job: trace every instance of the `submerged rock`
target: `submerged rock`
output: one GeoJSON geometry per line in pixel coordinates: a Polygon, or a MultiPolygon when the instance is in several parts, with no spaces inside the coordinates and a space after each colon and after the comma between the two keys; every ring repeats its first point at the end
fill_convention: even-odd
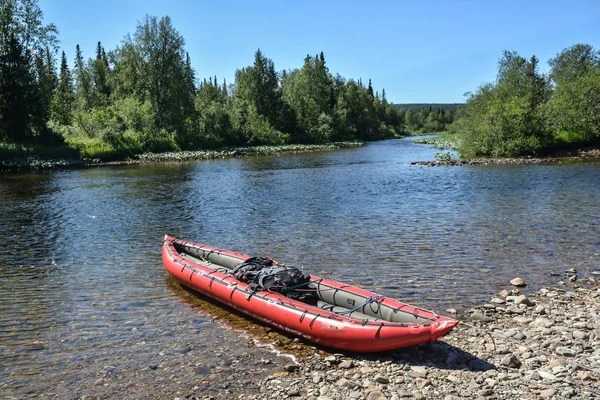
{"type": "Polygon", "coordinates": [[[518,287],[522,287],[526,286],[526,284],[524,280],[522,278],[518,277],[513,279],[510,282],[511,285],[518,287]]]}

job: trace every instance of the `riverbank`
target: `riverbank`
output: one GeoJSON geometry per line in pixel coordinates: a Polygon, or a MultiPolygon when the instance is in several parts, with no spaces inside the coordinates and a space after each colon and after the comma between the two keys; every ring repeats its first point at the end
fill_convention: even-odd
{"type": "Polygon", "coordinates": [[[255,156],[262,156],[330,150],[363,146],[366,142],[332,142],[334,143],[306,145],[296,144],[276,146],[263,146],[228,148],[217,150],[207,150],[141,154],[130,160],[112,161],[66,158],[44,157],[35,156],[0,159],[0,172],[20,172],[36,170],[75,169],[80,169],[94,167],[128,165],[162,162],[180,162],[235,158],[255,156]]]}
{"type": "Polygon", "coordinates": [[[419,161],[411,162],[410,165],[437,166],[455,166],[478,165],[498,165],[521,164],[552,164],[569,163],[586,162],[590,161],[595,162],[600,162],[600,148],[585,148],[585,149],[557,152],[556,155],[547,157],[526,157],[504,158],[484,158],[462,159],[453,159],[453,158],[430,161],[419,161]]]}
{"type": "MultiPolygon", "coordinates": [[[[490,165],[527,164],[540,164],[544,163],[553,164],[565,162],[573,163],[583,161],[600,161],[600,148],[596,147],[586,147],[581,149],[571,148],[560,148],[549,150],[544,156],[536,157],[501,157],[495,158],[489,157],[485,157],[466,159],[462,159],[450,153],[442,153],[436,154],[436,160],[432,161],[417,161],[409,163],[412,165],[437,166],[490,165]]],[[[441,150],[449,150],[458,151],[458,136],[455,134],[444,134],[438,136],[413,140],[413,143],[422,144],[426,144],[441,150]]]]}
{"type": "Polygon", "coordinates": [[[542,288],[531,296],[521,295],[516,287],[502,291],[480,307],[468,310],[464,315],[458,315],[462,323],[447,336],[436,342],[378,355],[331,354],[315,350],[313,354],[304,358],[297,367],[285,366],[286,371],[273,374],[258,383],[260,394],[240,393],[237,398],[248,399],[297,398],[315,400],[346,399],[388,400],[409,399],[519,399],[560,398],[586,399],[600,396],[599,382],[600,378],[600,272],[593,272],[587,279],[579,279],[572,268],[555,286],[542,288]]]}

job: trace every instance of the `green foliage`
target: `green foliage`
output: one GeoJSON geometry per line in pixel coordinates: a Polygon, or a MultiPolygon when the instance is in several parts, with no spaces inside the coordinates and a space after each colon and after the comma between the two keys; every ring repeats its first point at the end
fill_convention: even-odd
{"type": "Polygon", "coordinates": [[[284,99],[294,113],[298,129],[303,135],[297,137],[301,141],[320,143],[330,140],[334,130],[333,123],[333,83],[325,62],[324,53],[313,57],[307,56],[304,61],[304,66],[298,70],[291,71],[282,82],[284,99]]]}
{"type": "Polygon", "coordinates": [[[447,131],[448,127],[454,120],[456,111],[463,107],[465,104],[453,103],[434,103],[430,104],[422,103],[415,103],[413,104],[394,104],[393,106],[397,111],[400,118],[404,123],[408,132],[412,134],[417,134],[447,131]]]}
{"type": "Polygon", "coordinates": [[[498,80],[494,83],[482,86],[475,94],[470,95],[466,107],[458,111],[457,118],[449,130],[461,136],[460,153],[464,156],[487,155],[498,156],[531,155],[559,147],[595,144],[600,142],[600,53],[588,45],[578,44],[564,50],[549,62],[552,69],[547,77],[538,73],[538,59],[534,56],[527,60],[513,52],[505,52],[499,64],[498,80]]]}
{"type": "Polygon", "coordinates": [[[450,162],[459,160],[459,157],[449,152],[445,152],[447,153],[436,153],[434,156],[435,160],[439,162],[450,162]]]}
{"type": "MultiPolygon", "coordinates": [[[[43,27],[39,22],[37,30],[40,47],[35,49],[35,55],[19,41],[21,31],[30,27],[25,25],[14,31],[12,22],[3,25],[1,62],[11,68],[2,68],[0,76],[0,140],[27,141],[37,136],[62,139],[82,156],[103,159],[132,158],[142,153],[243,146],[284,145],[290,143],[324,144],[336,140],[373,140],[397,136],[404,133],[403,116],[385,97],[385,91],[376,94],[371,80],[366,88],[361,81],[347,80],[328,71],[323,53],[305,58],[303,68],[278,73],[272,60],[258,50],[251,65],[237,70],[234,84],[228,87],[226,82],[218,83],[217,78],[205,79],[198,85],[190,59],[184,48],[185,41],[173,26],[169,17],[158,18],[146,16],[132,35],[126,35],[121,46],[107,54],[101,43],[97,43],[95,57],[86,60],[77,44],[73,71],[69,70],[64,51],[61,58],[60,75],[56,76],[52,54],[55,39],[53,26],[43,27]]],[[[1,9],[1,21],[13,21],[16,7],[22,12],[24,5],[36,5],[36,0],[0,0],[10,6],[1,9]]],[[[41,13],[37,13],[32,22],[41,21],[41,13]]]]}
{"type": "Polygon", "coordinates": [[[556,132],[556,141],[570,143],[592,143],[600,139],[600,52],[595,50],[590,45],[578,44],[564,50],[549,62],[552,68],[550,75],[556,88],[548,106],[552,124],[556,132]]]}
{"type": "Polygon", "coordinates": [[[273,155],[285,153],[294,153],[356,147],[364,145],[364,142],[333,142],[325,144],[294,144],[226,148],[218,150],[188,151],[171,152],[163,153],[148,153],[142,154],[137,157],[140,161],[145,162],[182,161],[194,161],[212,159],[218,159],[233,158],[251,156],[260,156],[273,155]]]}
{"type": "Polygon", "coordinates": [[[459,139],[458,135],[452,134],[444,134],[435,137],[418,139],[413,140],[414,143],[423,144],[427,144],[439,149],[447,149],[458,150],[459,146],[459,139]]]}
{"type": "Polygon", "coordinates": [[[54,56],[56,49],[56,29],[53,24],[43,25],[42,21],[43,15],[35,0],[0,0],[0,140],[6,141],[51,143],[60,141],[46,127],[52,95],[56,85],[56,78],[54,70],[54,56]]]}
{"type": "Polygon", "coordinates": [[[64,125],[68,125],[71,123],[72,117],[74,98],[72,78],[67,63],[65,52],[63,50],[61,59],[60,76],[58,85],[53,97],[51,108],[52,112],[51,114],[53,119],[64,125]]]}
{"type": "Polygon", "coordinates": [[[547,122],[545,105],[551,93],[548,80],[538,72],[538,61],[534,56],[528,61],[514,52],[505,52],[499,63],[499,71],[496,83],[484,85],[474,94],[469,97],[466,107],[458,111],[458,119],[451,127],[451,132],[460,133],[460,154],[467,157],[480,155],[505,156],[535,154],[545,147],[551,140],[547,122]]]}

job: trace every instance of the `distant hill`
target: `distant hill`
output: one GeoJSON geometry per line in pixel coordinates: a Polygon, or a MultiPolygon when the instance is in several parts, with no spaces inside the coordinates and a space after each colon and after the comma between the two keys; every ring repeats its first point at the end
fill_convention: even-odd
{"type": "Polygon", "coordinates": [[[418,111],[424,109],[438,110],[439,109],[446,111],[455,111],[465,105],[464,103],[407,103],[405,104],[393,104],[394,107],[400,110],[409,111],[418,111]]]}

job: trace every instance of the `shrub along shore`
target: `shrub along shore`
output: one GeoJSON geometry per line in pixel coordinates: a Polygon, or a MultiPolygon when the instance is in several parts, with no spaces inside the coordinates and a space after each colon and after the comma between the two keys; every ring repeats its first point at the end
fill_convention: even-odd
{"type": "Polygon", "coordinates": [[[336,142],[325,144],[314,144],[308,145],[296,144],[273,146],[260,146],[225,148],[218,150],[187,151],[159,153],[147,153],[141,154],[130,160],[116,161],[102,161],[98,159],[83,159],[72,157],[60,157],[29,155],[24,154],[20,156],[0,159],[0,172],[58,169],[65,169],[136,164],[159,162],[179,162],[235,158],[254,156],[263,156],[316,151],[322,151],[363,146],[365,142],[352,141],[354,142],[336,142]]]}

